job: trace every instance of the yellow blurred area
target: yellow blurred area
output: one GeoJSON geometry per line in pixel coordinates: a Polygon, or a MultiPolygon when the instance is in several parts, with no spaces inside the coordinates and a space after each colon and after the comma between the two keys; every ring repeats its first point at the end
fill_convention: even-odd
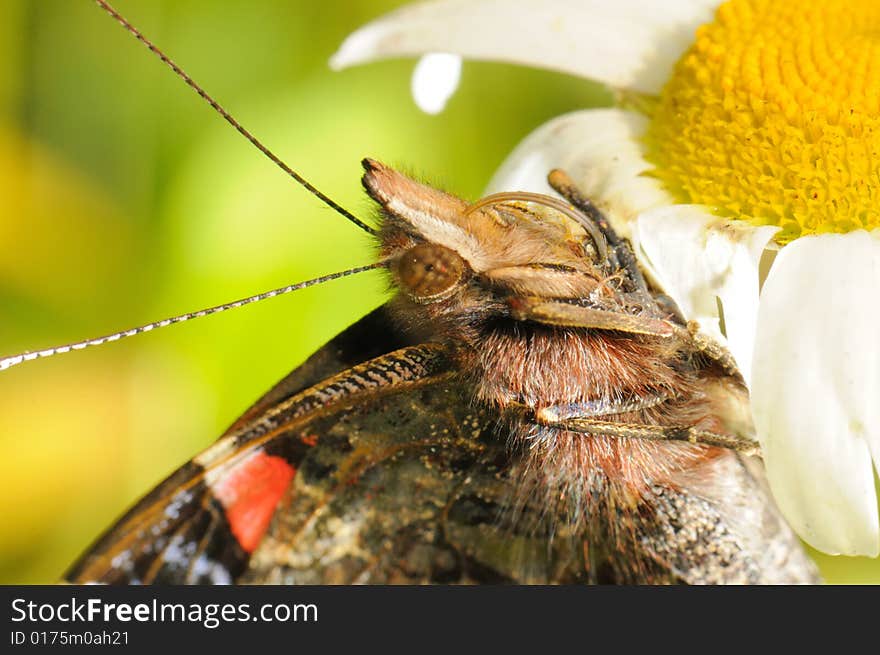
{"type": "MultiPolygon", "coordinates": [[[[5,354],[91,337],[368,262],[372,246],[362,234],[291,182],[91,2],[5,0],[0,11],[0,352],[5,354]]],[[[162,478],[216,438],[258,396],[332,336],[384,300],[384,282],[378,273],[365,273],[246,308],[95,349],[12,368],[0,377],[0,583],[52,583],[111,521],[162,478]]],[[[360,187],[360,158],[371,155],[466,197],[475,198],[506,153],[530,130],[559,113],[606,102],[605,92],[573,78],[494,64],[466,64],[461,88],[443,115],[421,115],[408,96],[412,62],[389,62],[332,74],[325,61],[349,31],[402,2],[390,0],[226,0],[117,0],[118,8],[284,159],[340,203],[369,218],[370,206],[360,187]]],[[[820,560],[830,581],[880,582],[878,560],[824,557],[820,560]]]]}

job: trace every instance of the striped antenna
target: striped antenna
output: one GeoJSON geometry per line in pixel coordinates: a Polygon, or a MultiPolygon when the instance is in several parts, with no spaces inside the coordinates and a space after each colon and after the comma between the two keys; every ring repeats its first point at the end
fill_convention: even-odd
{"type": "Polygon", "coordinates": [[[309,192],[362,230],[372,235],[376,235],[376,230],[365,223],[323,193],[302,176],[287,165],[266,146],[246,129],[184,71],[107,2],[103,0],[94,0],[97,4],[154,54],[204,100],[234,128],[269,159],[309,192]]]}
{"type": "Polygon", "coordinates": [[[45,358],[112,342],[167,326],[218,313],[291,292],[320,284],[325,282],[385,266],[385,260],[374,263],[330,274],[306,281],[286,286],[220,305],[164,319],[126,330],[103,336],[35,351],[29,351],[0,359],[0,372],[21,363],[41,358],[45,358]]]}

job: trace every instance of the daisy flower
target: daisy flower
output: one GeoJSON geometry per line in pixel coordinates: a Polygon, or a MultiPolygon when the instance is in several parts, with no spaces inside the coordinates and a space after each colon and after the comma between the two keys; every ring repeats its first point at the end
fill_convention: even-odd
{"type": "Polygon", "coordinates": [[[527,190],[551,193],[544,178],[551,168],[564,168],[632,240],[645,267],[703,330],[727,341],[751,389],[753,416],[772,490],[784,515],[808,543],[828,553],[877,555],[880,538],[872,457],[880,463],[880,188],[880,3],[872,1],[719,0],[437,0],[407,6],[362,28],[347,39],[331,62],[336,68],[386,57],[423,55],[412,80],[415,98],[427,111],[439,111],[457,86],[462,57],[543,67],[603,82],[618,92],[621,108],[585,110],[558,117],[529,135],[497,172],[488,190],[527,190]]]}

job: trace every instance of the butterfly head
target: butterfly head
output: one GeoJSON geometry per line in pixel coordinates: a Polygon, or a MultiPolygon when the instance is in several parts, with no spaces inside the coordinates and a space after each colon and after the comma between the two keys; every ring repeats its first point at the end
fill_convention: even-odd
{"type": "Polygon", "coordinates": [[[389,262],[394,286],[400,291],[397,305],[415,321],[440,321],[444,327],[451,322],[472,323],[492,318],[511,317],[519,299],[551,298],[578,301],[589,298],[614,304],[614,287],[605,283],[613,274],[608,264],[605,239],[594,226],[559,199],[533,194],[500,194],[472,204],[450,194],[418,182],[374,160],[365,159],[363,183],[370,196],[379,203],[382,210],[381,227],[378,233],[380,256],[389,262]]]}

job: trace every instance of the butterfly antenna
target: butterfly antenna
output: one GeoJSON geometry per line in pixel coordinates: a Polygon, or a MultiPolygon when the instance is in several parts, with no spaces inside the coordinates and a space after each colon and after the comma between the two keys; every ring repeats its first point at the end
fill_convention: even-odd
{"type": "Polygon", "coordinates": [[[245,298],[209,308],[183,314],[104,336],[53,347],[37,351],[31,351],[0,358],[0,372],[21,363],[100,345],[168,326],[232,309],[277,296],[323,283],[329,281],[385,266],[387,262],[383,260],[372,264],[361,266],[278,288],[245,298]]]}
{"type": "Polygon", "coordinates": [[[246,129],[184,71],[107,2],[103,0],[94,0],[98,5],[152,52],[245,138],[281,169],[312,194],[361,229],[370,234],[375,235],[377,231],[365,223],[323,193],[286,164],[258,139],[246,129]]]}

